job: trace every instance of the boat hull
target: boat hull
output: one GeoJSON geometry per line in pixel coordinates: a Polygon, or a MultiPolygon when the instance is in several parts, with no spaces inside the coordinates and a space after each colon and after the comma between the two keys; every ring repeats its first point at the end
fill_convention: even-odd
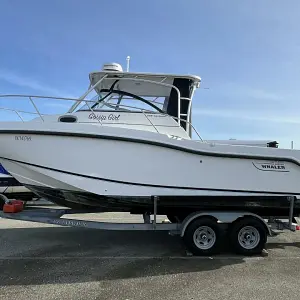
{"type": "Polygon", "coordinates": [[[300,168],[297,157],[290,160],[289,153],[281,150],[256,147],[220,145],[212,145],[194,141],[173,139],[164,135],[140,131],[91,125],[69,124],[37,124],[23,125],[19,128],[10,128],[0,132],[0,161],[4,166],[18,181],[51,201],[59,194],[65,201],[96,207],[128,211],[143,207],[150,208],[151,196],[156,195],[180,199],[181,203],[168,199],[168,204],[161,207],[190,207],[186,199],[179,197],[186,196],[195,196],[195,202],[201,209],[203,197],[225,197],[271,196],[300,195],[300,187],[298,183],[300,176],[300,168]],[[275,157],[280,159],[275,161],[275,157]]]}
{"type": "MultiPolygon", "coordinates": [[[[180,216],[186,216],[196,210],[207,211],[212,210],[227,211],[242,211],[246,210],[261,216],[289,216],[290,201],[284,196],[230,196],[161,196],[158,198],[157,209],[157,214],[180,216]]],[[[65,206],[76,209],[90,209],[103,212],[129,212],[137,214],[150,213],[154,212],[154,197],[107,196],[69,190],[62,190],[38,186],[27,186],[37,194],[46,199],[59,205],[65,206]]],[[[300,201],[296,199],[294,212],[294,216],[300,215],[300,201]]]]}

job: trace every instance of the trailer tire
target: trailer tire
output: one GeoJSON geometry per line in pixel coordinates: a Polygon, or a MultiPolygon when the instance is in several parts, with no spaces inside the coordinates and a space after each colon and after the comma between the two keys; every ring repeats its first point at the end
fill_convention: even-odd
{"type": "Polygon", "coordinates": [[[233,223],[229,229],[229,239],[234,251],[238,254],[246,255],[250,255],[261,254],[264,248],[267,241],[267,229],[265,225],[259,220],[253,217],[245,217],[240,219],[233,223]]]}
{"type": "Polygon", "coordinates": [[[206,217],[201,217],[191,222],[188,226],[184,234],[183,239],[186,246],[192,253],[192,254],[197,256],[206,255],[216,254],[219,250],[221,242],[221,230],[216,220],[206,217]]]}

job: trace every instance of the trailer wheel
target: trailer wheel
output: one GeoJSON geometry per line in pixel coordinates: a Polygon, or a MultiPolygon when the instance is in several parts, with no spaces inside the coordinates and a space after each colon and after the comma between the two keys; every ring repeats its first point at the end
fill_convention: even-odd
{"type": "Polygon", "coordinates": [[[216,221],[210,218],[203,217],[195,220],[190,223],[187,228],[184,234],[183,238],[184,242],[187,247],[193,254],[198,256],[203,255],[207,255],[214,254],[218,252],[221,241],[221,231],[216,221]]]}
{"type": "Polygon", "coordinates": [[[267,240],[267,230],[264,224],[260,221],[252,217],[246,217],[239,220],[232,224],[231,228],[229,230],[229,236],[230,242],[232,246],[236,253],[244,255],[249,255],[260,254],[264,248],[267,240]]]}

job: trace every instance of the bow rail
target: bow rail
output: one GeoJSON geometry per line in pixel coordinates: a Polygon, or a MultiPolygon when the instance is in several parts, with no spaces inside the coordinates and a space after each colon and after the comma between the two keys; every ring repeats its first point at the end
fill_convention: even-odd
{"type": "MultiPolygon", "coordinates": [[[[99,99],[82,99],[66,97],[44,96],[34,95],[24,94],[26,95],[18,94],[6,94],[4,95],[0,95],[0,99],[14,98],[18,98],[22,100],[28,100],[34,110],[35,111],[30,111],[22,109],[18,109],[5,107],[0,107],[0,111],[9,111],[15,113],[21,122],[26,122],[22,116],[22,114],[27,114],[35,116],[40,118],[42,122],[45,122],[44,116],[48,116],[52,114],[46,113],[42,113],[38,106],[36,102],[37,99],[41,99],[45,101],[50,99],[60,101],[73,101],[77,104],[77,108],[82,102],[86,105],[89,111],[95,115],[95,112],[92,108],[92,104],[98,103],[99,99]]],[[[148,118],[147,113],[154,113],[152,111],[135,106],[133,106],[122,104],[107,103],[105,104],[117,110],[115,111],[125,112],[129,109],[135,109],[139,110],[143,114],[155,131],[159,133],[157,126],[148,118]]],[[[160,113],[174,119],[180,127],[180,121],[190,125],[193,130],[199,139],[203,141],[200,135],[194,126],[188,121],[184,119],[166,114],[167,113],[160,113]]],[[[100,118],[95,118],[93,122],[98,123],[102,125],[100,118]]],[[[156,102],[157,97],[151,102],[156,102]]],[[[74,113],[78,112],[78,110],[73,112],[74,113]]],[[[67,114],[73,114],[68,112],[67,112],[67,114]]],[[[130,123],[134,126],[135,124],[130,123]]]]}

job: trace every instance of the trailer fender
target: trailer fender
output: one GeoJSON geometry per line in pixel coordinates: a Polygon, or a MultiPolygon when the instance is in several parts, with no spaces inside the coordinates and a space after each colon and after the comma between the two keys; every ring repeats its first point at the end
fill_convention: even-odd
{"type": "Polygon", "coordinates": [[[268,235],[272,235],[271,230],[267,223],[263,218],[256,214],[249,212],[221,212],[215,211],[217,212],[212,212],[206,211],[208,212],[196,212],[189,215],[184,219],[182,223],[180,232],[180,236],[183,237],[187,228],[191,222],[198,218],[203,217],[209,217],[215,219],[217,222],[230,224],[237,220],[239,218],[245,217],[249,216],[257,219],[261,221],[264,225],[268,234],[268,235]]]}

